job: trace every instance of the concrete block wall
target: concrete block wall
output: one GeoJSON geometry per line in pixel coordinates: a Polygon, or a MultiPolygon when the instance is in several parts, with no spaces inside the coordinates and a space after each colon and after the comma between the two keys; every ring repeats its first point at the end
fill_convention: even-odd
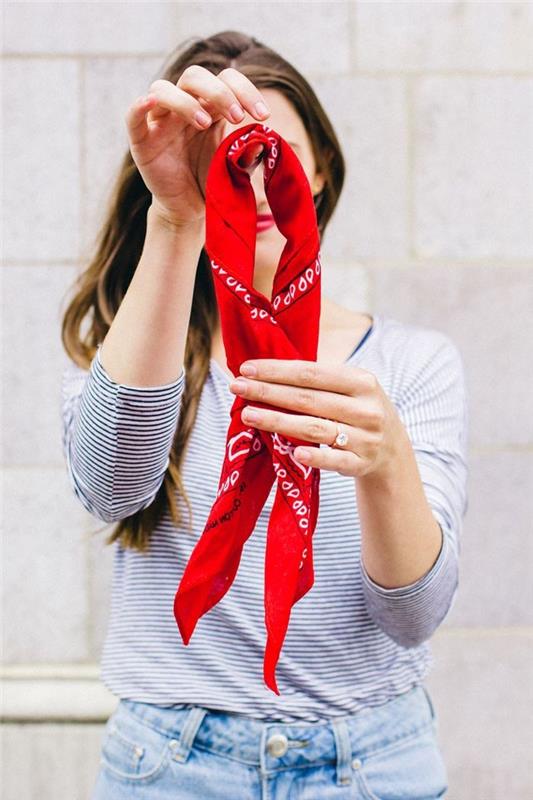
{"type": "Polygon", "coordinates": [[[348,167],[345,190],[323,242],[324,290],[344,304],[439,328],[452,336],[464,354],[471,410],[469,509],[462,543],[461,586],[455,606],[432,640],[435,666],[428,682],[439,718],[439,735],[448,765],[452,800],[520,800],[533,795],[528,759],[532,738],[532,661],[533,439],[531,347],[533,330],[533,3],[495,2],[113,3],[4,3],[3,100],[5,228],[3,246],[4,459],[3,480],[5,534],[3,595],[4,795],[5,799],[76,800],[88,798],[97,767],[101,729],[116,700],[98,682],[98,660],[106,625],[111,564],[99,522],[89,516],[70,492],[60,448],[59,381],[64,358],[58,330],[67,291],[84,264],[127,139],[123,119],[128,104],[155,79],[168,53],[185,37],[234,27],[254,34],[289,58],[312,82],[340,137],[348,167]]]}

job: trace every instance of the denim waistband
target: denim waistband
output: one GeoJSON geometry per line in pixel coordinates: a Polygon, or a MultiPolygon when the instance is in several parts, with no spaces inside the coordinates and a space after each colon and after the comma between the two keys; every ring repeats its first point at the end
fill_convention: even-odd
{"type": "Polygon", "coordinates": [[[220,711],[189,703],[178,707],[165,707],[121,698],[118,712],[130,714],[171,739],[173,757],[179,761],[186,761],[193,746],[260,768],[262,774],[269,775],[279,770],[304,766],[336,765],[338,785],[350,783],[353,768],[356,762],[434,724],[435,714],[430,696],[421,683],[384,704],[365,708],[353,714],[330,718],[320,723],[264,721],[243,715],[220,711]]]}

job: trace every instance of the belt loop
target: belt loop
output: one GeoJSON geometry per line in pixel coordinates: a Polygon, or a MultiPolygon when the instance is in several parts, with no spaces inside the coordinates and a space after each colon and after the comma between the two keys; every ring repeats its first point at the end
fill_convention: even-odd
{"type": "Polygon", "coordinates": [[[196,735],[205,716],[208,712],[208,709],[198,706],[192,705],[189,709],[184,721],[179,740],[174,740],[171,744],[173,751],[173,758],[182,762],[186,761],[188,757],[196,735]]]}
{"type": "Polygon", "coordinates": [[[351,754],[351,745],[348,726],[345,718],[333,718],[331,721],[333,732],[335,737],[337,760],[336,770],[337,778],[337,785],[346,785],[352,783],[351,754]]]}
{"type": "Polygon", "coordinates": [[[266,722],[261,724],[261,732],[259,746],[260,775],[263,780],[267,777],[266,760],[266,741],[270,726],[270,724],[266,722]]]}

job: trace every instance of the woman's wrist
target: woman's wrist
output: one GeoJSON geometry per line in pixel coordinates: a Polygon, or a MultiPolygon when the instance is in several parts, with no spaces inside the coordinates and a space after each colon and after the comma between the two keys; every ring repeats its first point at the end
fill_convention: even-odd
{"type": "Polygon", "coordinates": [[[181,235],[189,233],[196,236],[204,233],[205,223],[205,217],[201,217],[196,219],[180,219],[173,216],[157,205],[157,201],[152,202],[148,209],[147,216],[148,223],[181,235]]]}

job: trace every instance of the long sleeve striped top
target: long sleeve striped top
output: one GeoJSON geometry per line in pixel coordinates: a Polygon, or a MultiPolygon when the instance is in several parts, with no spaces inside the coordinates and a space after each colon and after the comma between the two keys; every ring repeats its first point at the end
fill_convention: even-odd
{"type": "MultiPolygon", "coordinates": [[[[271,721],[316,722],[382,703],[423,681],[434,663],[428,639],[450,611],[458,586],[461,527],[467,507],[467,402],[462,357],[452,339],[442,332],[374,314],[372,327],[344,364],[372,371],[395,406],[412,442],[426,497],[443,533],[440,554],[426,574],[412,584],[392,589],[379,586],[366,573],[361,557],[361,534],[354,479],[328,470],[321,471],[320,508],[313,540],[315,581],[311,590],[294,605],[276,673],[281,696],[277,696],[263,684],[262,665],[266,631],[264,625],[264,554],[267,525],[274,498],[275,484],[245,546],[236,578],[223,599],[200,619],[188,646],[183,645],[173,614],[173,598],[186,564],[215,500],[233,400],[229,377],[212,358],[182,466],[183,481],[193,509],[193,535],[187,528],[187,508],[180,495],[177,499],[185,521],[178,529],[167,511],[152,534],[150,552],[142,553],[114,544],[110,615],[100,665],[102,683],[118,697],[176,707],[191,703],[271,721]]],[[[151,504],[165,476],[187,376],[185,369],[172,384],[139,388],[114,382],[100,362],[100,345],[87,371],[66,359],[62,379],[61,404],[64,455],[70,484],[81,504],[96,518],[111,524],[151,504]]]]}

